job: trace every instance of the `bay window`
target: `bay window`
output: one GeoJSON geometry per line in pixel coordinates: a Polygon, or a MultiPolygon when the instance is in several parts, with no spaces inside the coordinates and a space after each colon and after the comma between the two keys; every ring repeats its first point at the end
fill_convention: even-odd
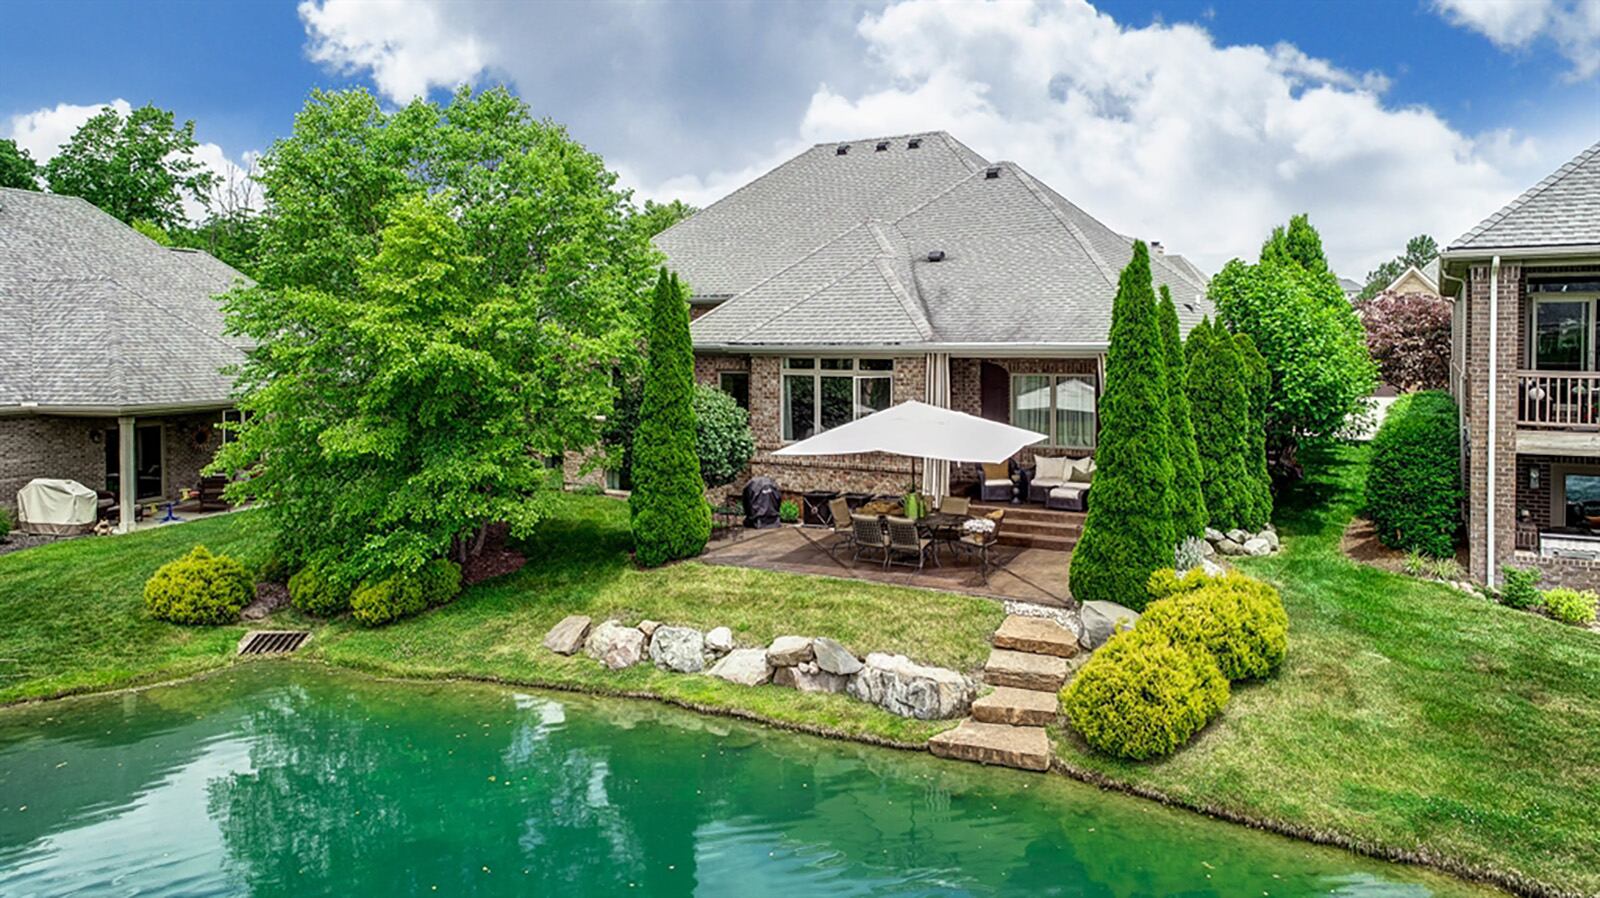
{"type": "Polygon", "coordinates": [[[1013,374],[1011,382],[1011,424],[1046,435],[1044,446],[1073,449],[1094,449],[1096,441],[1097,384],[1095,376],[1088,374],[1013,374]]]}
{"type": "Polygon", "coordinates": [[[784,359],[782,375],[783,407],[783,438],[787,441],[800,440],[888,407],[891,403],[893,360],[885,358],[788,357],[784,359]]]}

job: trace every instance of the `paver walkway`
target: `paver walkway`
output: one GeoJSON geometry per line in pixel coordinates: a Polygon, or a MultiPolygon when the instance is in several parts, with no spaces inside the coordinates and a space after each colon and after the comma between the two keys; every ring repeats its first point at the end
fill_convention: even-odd
{"type": "Polygon", "coordinates": [[[973,702],[972,715],[954,728],[930,739],[930,751],[940,757],[1039,771],[1049,769],[1051,750],[1045,727],[1059,714],[1058,693],[1070,672],[1070,661],[1079,650],[1075,634],[1049,619],[1008,615],[992,638],[993,649],[983,672],[984,681],[997,688],[973,702]]]}

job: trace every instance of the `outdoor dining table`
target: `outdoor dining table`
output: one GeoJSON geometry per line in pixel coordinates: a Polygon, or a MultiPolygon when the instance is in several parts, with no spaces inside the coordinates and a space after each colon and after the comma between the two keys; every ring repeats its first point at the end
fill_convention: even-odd
{"type": "Polygon", "coordinates": [[[965,522],[972,519],[972,515],[938,512],[933,512],[917,521],[919,532],[928,538],[951,545],[960,539],[965,522]]]}

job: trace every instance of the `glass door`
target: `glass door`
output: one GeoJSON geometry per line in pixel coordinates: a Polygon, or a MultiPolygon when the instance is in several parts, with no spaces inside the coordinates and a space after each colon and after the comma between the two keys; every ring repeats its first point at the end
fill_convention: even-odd
{"type": "Polygon", "coordinates": [[[1533,355],[1534,367],[1539,370],[1560,371],[1592,370],[1593,342],[1592,302],[1588,300],[1553,299],[1547,300],[1536,300],[1534,314],[1533,355]]]}

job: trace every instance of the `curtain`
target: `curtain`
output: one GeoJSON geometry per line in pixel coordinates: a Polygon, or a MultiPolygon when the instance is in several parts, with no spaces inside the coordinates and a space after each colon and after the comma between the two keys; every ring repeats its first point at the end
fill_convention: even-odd
{"type": "MultiPolygon", "coordinates": [[[[948,353],[929,353],[926,357],[926,389],[925,400],[928,404],[941,408],[949,408],[951,404],[951,394],[949,358],[948,353]]],[[[949,461],[923,458],[921,491],[936,503],[949,491],[949,461]]]]}

